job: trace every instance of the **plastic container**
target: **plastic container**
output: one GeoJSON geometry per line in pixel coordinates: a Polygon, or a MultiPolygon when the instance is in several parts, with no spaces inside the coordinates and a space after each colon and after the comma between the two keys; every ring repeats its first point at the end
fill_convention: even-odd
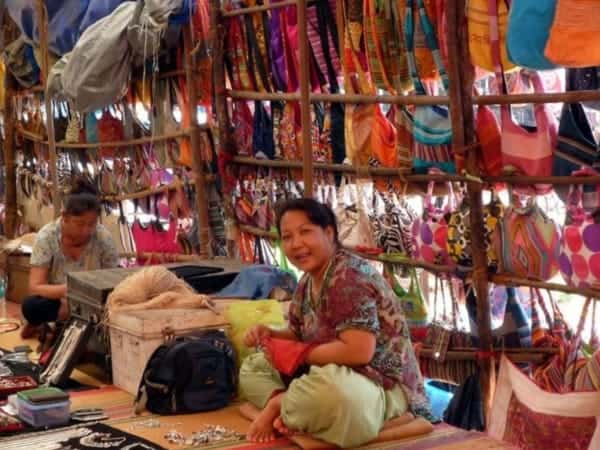
{"type": "Polygon", "coordinates": [[[18,415],[21,420],[36,428],[58,426],[68,424],[70,416],[70,400],[53,403],[45,403],[35,404],[27,402],[21,398],[16,399],[18,415]]]}

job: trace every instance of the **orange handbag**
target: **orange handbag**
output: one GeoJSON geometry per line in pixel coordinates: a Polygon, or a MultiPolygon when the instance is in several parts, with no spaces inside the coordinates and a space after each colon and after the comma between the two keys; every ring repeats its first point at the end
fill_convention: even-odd
{"type": "Polygon", "coordinates": [[[587,67],[600,65],[600,42],[597,38],[600,34],[600,3],[596,0],[558,0],[554,19],[545,51],[545,56],[555,64],[567,67],[587,67]]]}

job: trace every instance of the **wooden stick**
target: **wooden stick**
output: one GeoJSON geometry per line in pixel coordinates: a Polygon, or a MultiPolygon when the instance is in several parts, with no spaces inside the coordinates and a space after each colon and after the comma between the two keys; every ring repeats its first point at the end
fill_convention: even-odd
{"type": "MultiPolygon", "coordinates": [[[[228,10],[221,10],[221,17],[232,17],[242,15],[252,14],[253,13],[266,11],[280,8],[297,5],[297,0],[286,0],[281,2],[275,3],[270,3],[263,5],[256,6],[244,8],[239,8],[228,10]]],[[[299,18],[297,22],[300,22],[299,18]]]]}
{"type": "Polygon", "coordinates": [[[168,262],[190,262],[199,260],[203,259],[198,255],[179,254],[154,252],[150,253],[143,252],[139,253],[130,253],[124,252],[119,254],[119,258],[137,258],[150,259],[154,258],[159,259],[164,259],[168,262]]]}
{"type": "MultiPolygon", "coordinates": [[[[422,268],[431,272],[453,273],[456,269],[450,266],[437,265],[415,260],[409,258],[403,259],[397,258],[399,257],[382,254],[375,255],[362,252],[350,247],[343,247],[347,250],[366,259],[381,262],[385,262],[398,265],[417,267],[422,268]]],[[[271,240],[276,240],[280,238],[277,233],[246,225],[239,225],[239,229],[240,231],[271,240]]]]}
{"type": "MultiPolygon", "coordinates": [[[[535,349],[531,348],[529,352],[514,352],[505,350],[504,354],[512,361],[516,363],[528,363],[526,362],[540,363],[544,361],[552,355],[544,352],[537,353],[535,349]]],[[[453,361],[478,360],[477,353],[474,351],[462,351],[448,350],[445,357],[445,361],[453,361]]],[[[424,349],[419,349],[419,358],[423,357],[427,359],[436,360],[433,349],[424,349]]],[[[479,362],[487,360],[483,359],[479,362]]]]}
{"type": "Polygon", "coordinates": [[[297,15],[298,31],[297,35],[299,51],[300,88],[301,135],[303,162],[304,197],[313,198],[313,161],[311,131],[312,127],[310,111],[311,107],[309,96],[311,91],[310,78],[309,43],[308,39],[306,14],[307,4],[307,0],[297,0],[297,15]]]}
{"type": "MultiPolygon", "coordinates": [[[[314,170],[323,170],[356,174],[357,172],[375,176],[381,176],[398,177],[407,181],[418,182],[441,181],[467,182],[468,178],[462,175],[446,174],[427,174],[421,175],[399,170],[399,169],[363,166],[358,167],[352,165],[344,164],[322,163],[317,162],[313,164],[314,170]]],[[[287,169],[302,169],[303,163],[299,161],[275,160],[260,159],[249,157],[243,157],[237,156],[233,158],[233,162],[237,164],[260,166],[287,169]]]]}
{"type": "MultiPolygon", "coordinates": [[[[448,0],[446,12],[447,16],[448,74],[450,81],[450,112],[452,121],[453,141],[454,145],[462,148],[475,142],[472,89],[474,74],[474,70],[470,64],[470,56],[466,34],[465,0],[448,0]]],[[[470,182],[466,185],[470,206],[471,247],[473,262],[472,280],[477,299],[477,325],[481,352],[491,352],[493,348],[493,340],[490,309],[488,297],[487,260],[482,199],[482,183],[470,182]]],[[[493,357],[479,360],[482,393],[485,416],[487,421],[491,408],[495,383],[495,362],[493,357]]],[[[466,155],[466,169],[469,174],[479,176],[477,156],[473,151],[466,155]]]]}
{"type": "MultiPolygon", "coordinates": [[[[148,189],[133,193],[116,195],[105,195],[101,197],[103,201],[112,202],[118,202],[126,200],[140,199],[159,194],[164,193],[181,188],[186,185],[182,182],[179,181],[155,188],[148,189]]],[[[211,182],[215,182],[217,178],[215,175],[208,174],[204,177],[206,183],[211,182]]],[[[189,184],[195,185],[195,180],[191,180],[189,184]]]]}
{"type": "MultiPolygon", "coordinates": [[[[419,96],[415,95],[397,96],[386,95],[372,96],[364,94],[319,94],[309,93],[309,103],[333,102],[331,103],[370,104],[378,103],[385,104],[412,105],[445,105],[449,104],[449,100],[447,96],[419,96]]],[[[301,97],[300,93],[264,93],[252,91],[236,90],[226,90],[225,94],[231,98],[253,100],[270,100],[293,101],[298,101],[301,97]]]]}
{"type": "Polygon", "coordinates": [[[195,66],[195,59],[191,53],[193,49],[193,27],[190,25],[183,28],[186,82],[187,86],[189,112],[191,120],[190,125],[190,134],[192,153],[192,169],[196,190],[195,196],[196,206],[196,211],[198,215],[198,235],[200,246],[200,257],[205,258],[212,256],[210,229],[208,209],[209,205],[207,191],[205,183],[204,170],[203,152],[201,148],[200,129],[197,119],[197,110],[198,98],[195,80],[193,70],[195,66]]]}
{"type": "MultiPolygon", "coordinates": [[[[15,121],[16,113],[14,109],[13,97],[15,93],[17,84],[16,81],[7,69],[4,76],[4,82],[5,92],[3,109],[4,119],[4,128],[5,136],[2,142],[5,173],[6,178],[5,183],[5,196],[6,208],[4,226],[4,233],[8,239],[16,238],[16,230],[18,213],[17,196],[17,182],[15,156],[15,121]]],[[[3,34],[4,42],[11,42],[16,33],[16,28],[13,24],[13,22],[8,20],[8,12],[4,9],[0,14],[4,14],[4,25],[3,34]]]]}
{"type": "Polygon", "coordinates": [[[261,100],[266,101],[275,100],[279,100],[287,102],[290,101],[300,101],[300,93],[281,93],[261,92],[238,90],[227,89],[223,92],[225,96],[235,99],[246,100],[261,100]]]}
{"type": "Polygon", "coordinates": [[[600,184],[600,176],[538,176],[534,177],[530,176],[508,175],[504,175],[500,176],[483,176],[482,180],[488,183],[498,183],[503,182],[515,185],[548,184],[559,185],[584,184],[600,184]]]}
{"type": "Polygon", "coordinates": [[[504,95],[491,95],[475,96],[473,102],[478,105],[488,105],[517,104],[521,103],[530,104],[555,103],[575,103],[585,101],[596,101],[600,100],[600,90],[582,90],[580,91],[575,91],[555,93],[516,94],[504,95]]]}
{"type": "MultiPolygon", "coordinates": [[[[229,156],[235,153],[232,136],[233,134],[227,108],[225,67],[224,60],[225,31],[222,21],[220,0],[209,0],[209,12],[212,25],[210,29],[213,55],[214,104],[218,127],[217,153],[229,156]]],[[[227,179],[223,178],[223,201],[227,255],[233,259],[237,243],[235,239],[235,215],[230,190],[234,187],[228,185],[227,179]]]]}
{"type": "MultiPolygon", "coordinates": [[[[48,137],[49,157],[49,167],[52,184],[52,196],[54,217],[56,218],[60,215],[62,208],[61,192],[59,188],[57,170],[57,156],[54,123],[54,116],[52,99],[47,95],[45,95],[46,129],[48,137]]],[[[40,42],[40,50],[42,57],[42,66],[41,71],[42,81],[41,85],[46,86],[50,69],[49,64],[49,44],[48,15],[44,0],[37,0],[36,5],[36,12],[39,26],[40,42]]]]}
{"type": "Polygon", "coordinates": [[[519,287],[517,286],[526,286],[549,290],[552,291],[556,291],[579,295],[588,298],[600,299],[600,286],[596,289],[592,288],[577,288],[561,284],[527,279],[505,274],[497,274],[491,276],[491,281],[496,284],[519,287]]]}
{"type": "MultiPolygon", "coordinates": [[[[121,148],[163,141],[172,139],[189,137],[191,131],[188,130],[179,132],[141,138],[129,140],[105,142],[99,143],[57,143],[56,148],[82,150],[111,147],[112,148],[121,148]]],[[[17,131],[26,139],[48,145],[49,143],[40,136],[22,129],[17,131]]],[[[201,129],[207,129],[204,125],[201,129]]]]}

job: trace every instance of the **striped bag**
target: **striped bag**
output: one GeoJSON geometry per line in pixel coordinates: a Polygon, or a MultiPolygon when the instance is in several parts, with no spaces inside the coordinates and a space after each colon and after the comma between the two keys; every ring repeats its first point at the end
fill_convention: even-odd
{"type": "MultiPolygon", "coordinates": [[[[451,145],[452,141],[452,128],[448,106],[440,105],[416,106],[412,117],[413,133],[415,143],[413,165],[416,172],[423,173],[432,167],[436,167],[445,172],[454,173],[456,169],[451,145]]],[[[407,0],[406,5],[405,36],[409,69],[417,95],[427,95],[424,85],[420,77],[415,56],[415,29],[414,0],[407,0]]],[[[440,53],[435,30],[427,14],[423,0],[416,0],[422,26],[427,38],[427,43],[432,54],[442,81],[443,90],[448,91],[449,81],[440,53]]]]}

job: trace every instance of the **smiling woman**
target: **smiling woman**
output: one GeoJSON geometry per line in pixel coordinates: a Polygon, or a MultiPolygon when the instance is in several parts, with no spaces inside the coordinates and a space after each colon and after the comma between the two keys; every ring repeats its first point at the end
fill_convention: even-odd
{"type": "Polygon", "coordinates": [[[260,324],[248,332],[244,343],[249,347],[264,346],[266,353],[253,354],[245,360],[240,371],[240,387],[247,400],[262,410],[254,421],[248,434],[248,439],[262,442],[272,440],[276,433],[304,432],[341,447],[352,447],[366,443],[377,435],[386,421],[407,411],[427,417],[430,413],[421,375],[409,336],[409,331],[395,295],[383,277],[366,261],[344,251],[339,245],[335,216],[329,207],[311,199],[295,199],[284,203],[278,211],[277,224],[284,252],[291,262],[305,273],[298,286],[290,306],[288,327],[284,330],[274,330],[260,324]],[[289,345],[269,346],[273,339],[285,339],[306,344],[306,351],[295,352],[302,357],[296,363],[297,369],[291,380],[277,371],[274,365],[290,356],[273,353],[279,351],[288,352],[289,345]]]}

